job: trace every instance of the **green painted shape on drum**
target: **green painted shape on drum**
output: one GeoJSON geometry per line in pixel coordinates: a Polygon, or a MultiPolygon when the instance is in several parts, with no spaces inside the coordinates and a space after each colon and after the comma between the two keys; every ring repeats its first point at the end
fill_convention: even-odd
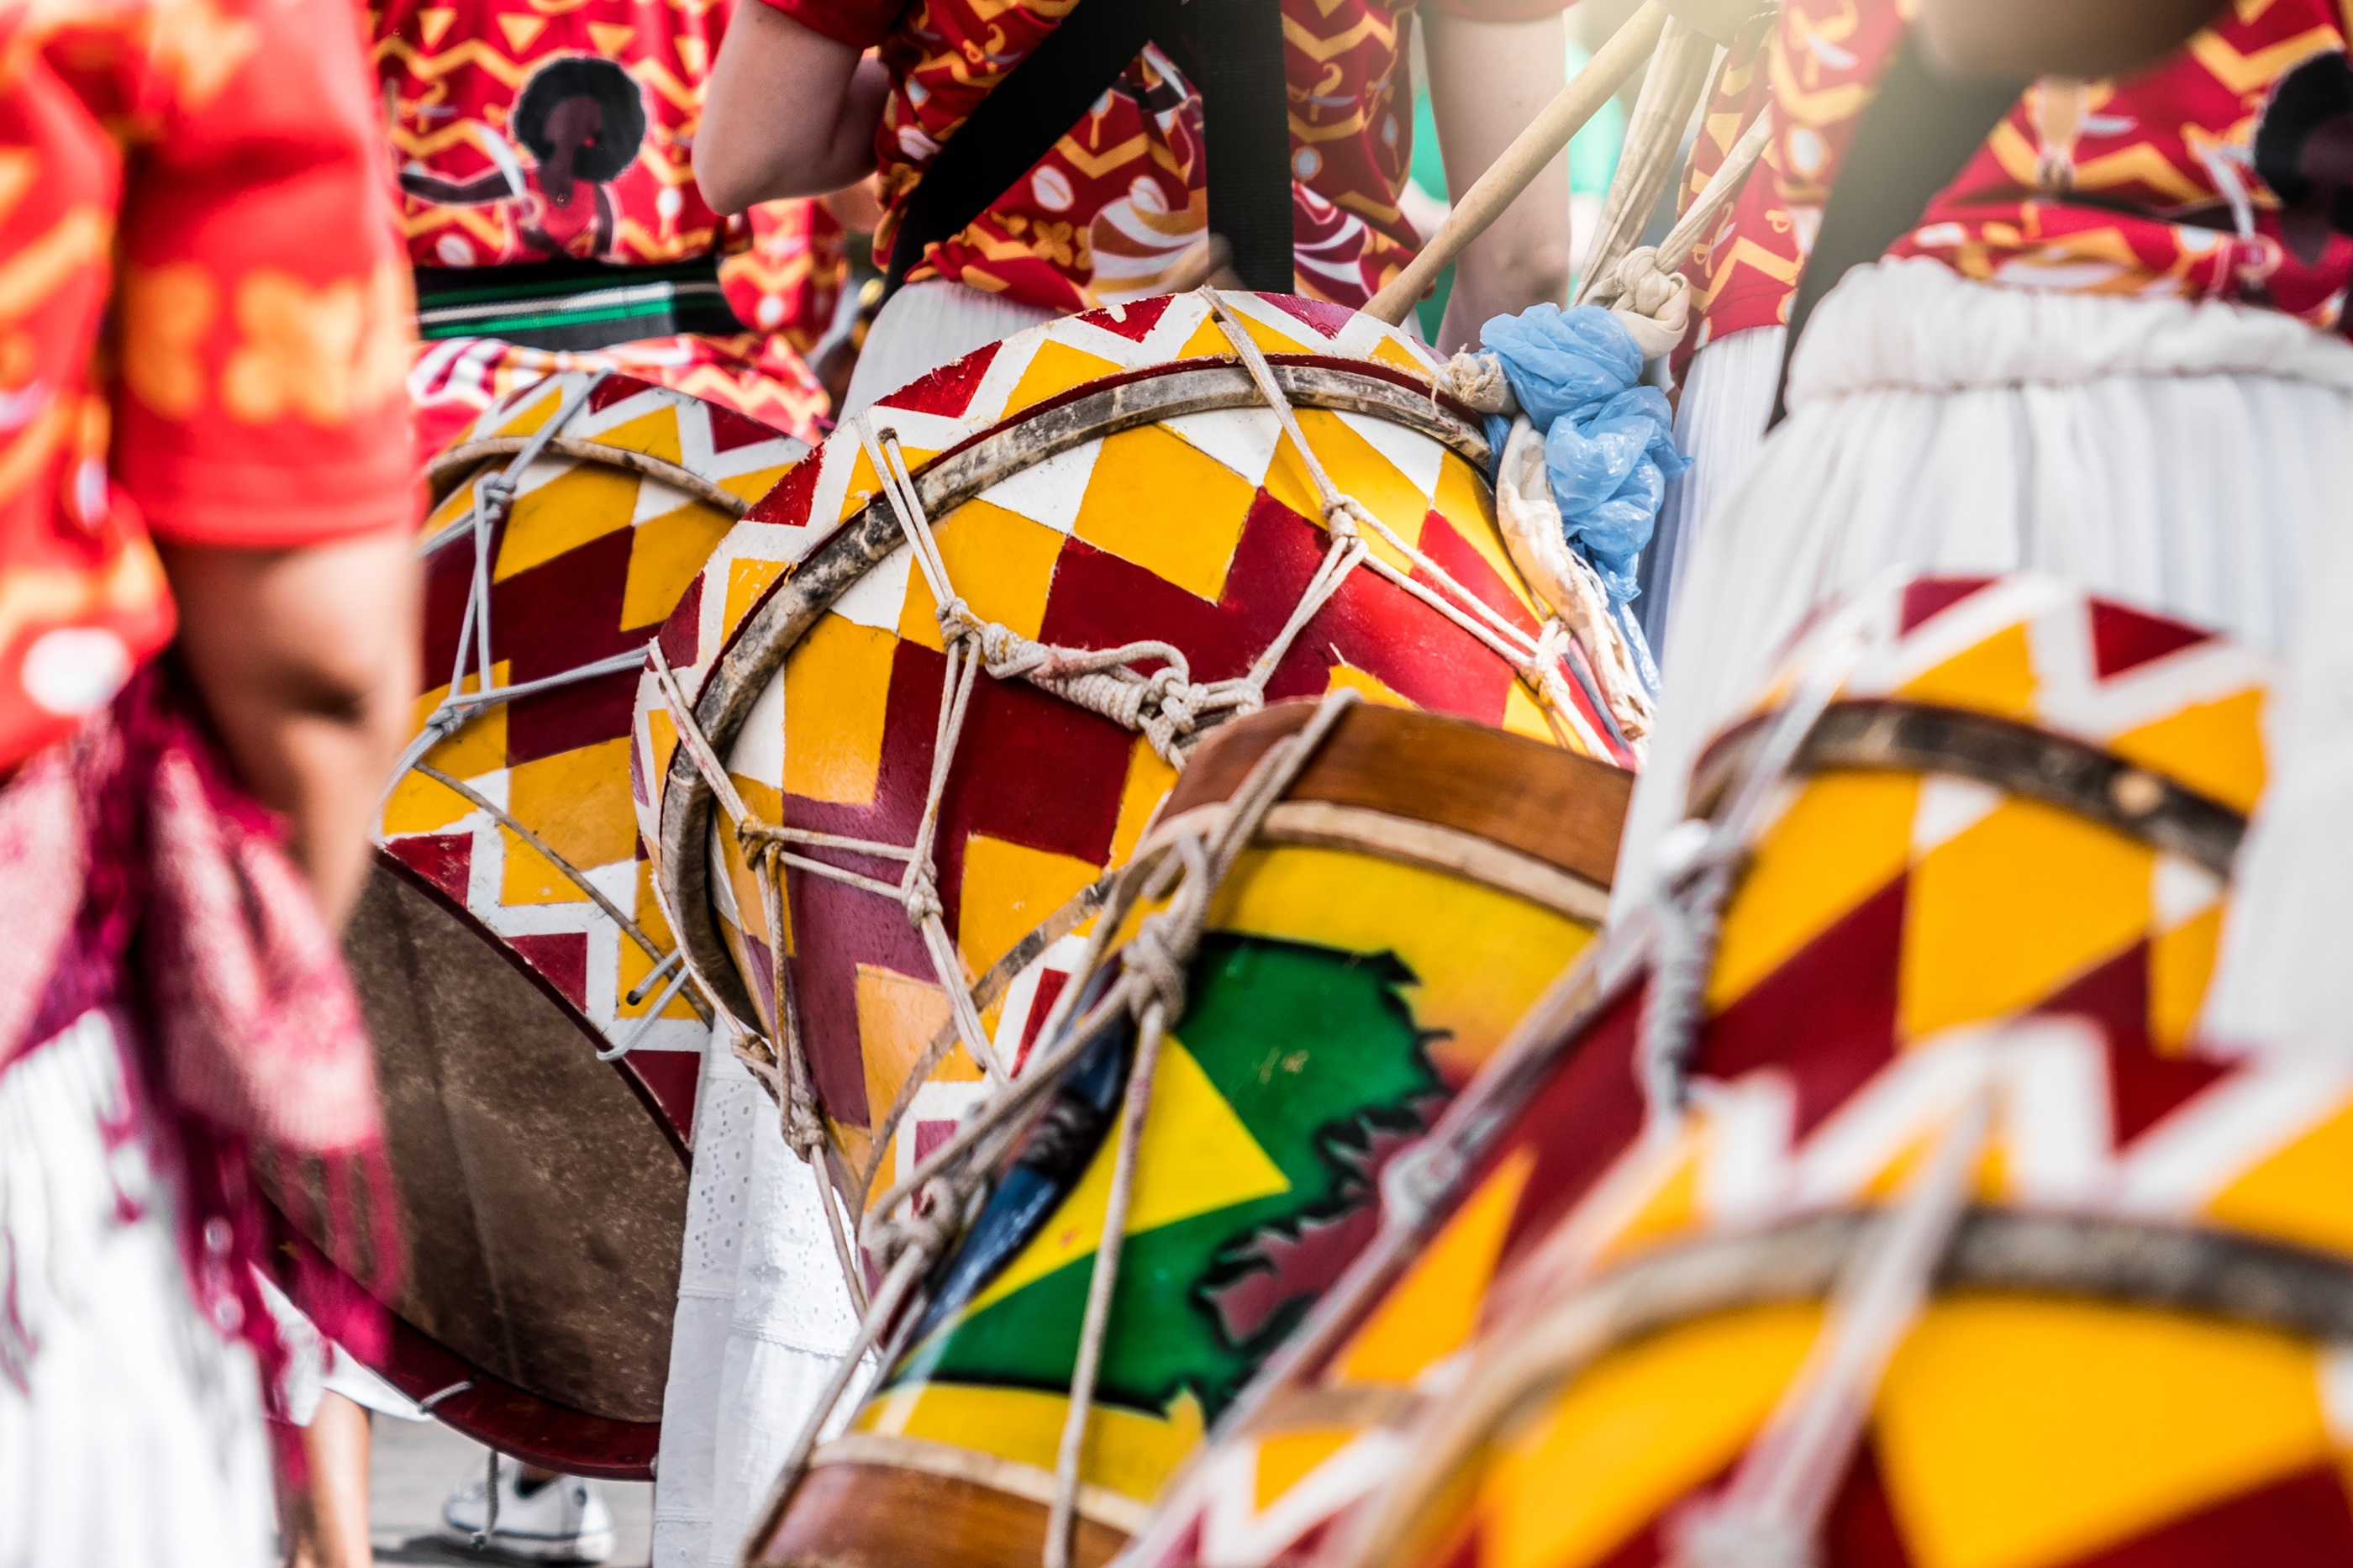
{"type": "MultiPolygon", "coordinates": [[[[1159,1415],[1188,1389],[1213,1420],[1329,1283],[1349,1233],[1361,1247],[1377,1215],[1370,1166],[1420,1128],[1443,1088],[1425,1052],[1428,1039],[1402,994],[1417,978],[1392,952],[1363,953],[1286,941],[1212,932],[1191,966],[1189,1007],[1175,1034],[1250,1134],[1287,1179],[1290,1190],[1126,1236],[1097,1400],[1159,1415]]],[[[890,1382],[897,1386],[930,1382],[1067,1389],[1095,1258],[1091,1253],[943,1328],[902,1360],[890,1382]]],[[[1117,1121],[1095,1158],[1111,1159],[1117,1121]]],[[[1043,1229],[1063,1223],[1059,1208],[1043,1229]]]]}

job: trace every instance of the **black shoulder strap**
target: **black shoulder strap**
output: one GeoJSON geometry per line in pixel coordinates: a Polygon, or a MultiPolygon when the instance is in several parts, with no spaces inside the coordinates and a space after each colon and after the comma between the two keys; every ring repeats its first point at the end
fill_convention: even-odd
{"type": "Polygon", "coordinates": [[[1889,247],[1917,225],[1926,206],[1961,173],[2021,96],[2022,85],[1956,82],[1930,68],[1919,54],[1917,29],[1908,29],[1889,68],[1855,127],[1790,308],[1781,369],[1770,424],[1783,419],[1790,355],[1814,308],[1852,267],[1876,262],[1889,247]]]}
{"type": "Polygon", "coordinates": [[[1210,225],[1232,247],[1236,269],[1250,288],[1289,292],[1293,285],[1289,131],[1280,0],[1080,0],[1053,30],[985,99],[933,160],[902,209],[886,274],[886,292],[895,292],[929,246],[957,236],[1039,162],[1155,37],[1185,63],[1203,96],[1210,225]]]}

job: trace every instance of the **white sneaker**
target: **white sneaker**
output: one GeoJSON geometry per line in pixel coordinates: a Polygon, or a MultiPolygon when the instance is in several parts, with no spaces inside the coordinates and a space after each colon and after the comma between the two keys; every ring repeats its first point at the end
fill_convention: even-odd
{"type": "MultiPolygon", "coordinates": [[[[483,1545],[491,1551],[539,1562],[602,1563],[617,1550],[617,1533],[611,1510],[593,1482],[565,1476],[545,1482],[526,1497],[522,1490],[522,1466],[503,1461],[498,1466],[498,1504],[495,1521],[483,1545]]],[[[440,1535],[458,1545],[472,1547],[488,1517],[485,1479],[479,1475],[455,1488],[442,1505],[440,1535]]]]}

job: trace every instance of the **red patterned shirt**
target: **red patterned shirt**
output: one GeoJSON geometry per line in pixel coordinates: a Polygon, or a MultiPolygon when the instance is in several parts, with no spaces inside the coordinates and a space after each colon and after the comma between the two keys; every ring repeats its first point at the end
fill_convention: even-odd
{"type": "MultiPolygon", "coordinates": [[[[1049,309],[1072,312],[1159,292],[1173,264],[1206,233],[1207,205],[1198,96],[1160,48],[1150,46],[1056,146],[960,236],[930,247],[909,279],[941,277],[1049,309]]],[[[1408,38],[1414,0],[1283,0],[1290,93],[1296,280],[1299,292],[1357,308],[1411,258],[1419,241],[1397,205],[1411,163],[1412,110],[1408,38]]],[[[859,48],[877,47],[895,82],[876,141],[885,215],[874,238],[878,256],[889,254],[900,210],[940,148],[1070,9],[1069,0],[766,0],[816,32],[859,48]]],[[[1440,0],[1447,10],[1496,20],[1560,11],[1568,0],[1440,0]]]]}
{"type": "Polygon", "coordinates": [[[151,539],[235,547],[292,547],[412,523],[416,501],[401,387],[410,343],[407,273],[382,179],[383,142],[354,14],[336,0],[88,0],[0,12],[6,75],[0,81],[0,768],[11,767],[100,707],[171,636],[174,616],[151,539]]]}
{"type": "MultiPolygon", "coordinates": [[[[2340,329],[2353,264],[2353,171],[2331,166],[2327,122],[2353,104],[2345,21],[2330,0],[2260,0],[2237,5],[2165,60],[2133,77],[2094,84],[2048,78],[2031,89],[1891,255],[1932,257],[1983,282],[2079,292],[2218,299],[2282,310],[2326,329],[2340,329]]],[[[1783,321],[1839,160],[1903,32],[1898,0],[1787,0],[1777,22],[1748,43],[1711,110],[1686,196],[1695,193],[1747,120],[1768,100],[1778,119],[1765,157],[1725,219],[1688,266],[1703,317],[1697,342],[1783,321]]]]}

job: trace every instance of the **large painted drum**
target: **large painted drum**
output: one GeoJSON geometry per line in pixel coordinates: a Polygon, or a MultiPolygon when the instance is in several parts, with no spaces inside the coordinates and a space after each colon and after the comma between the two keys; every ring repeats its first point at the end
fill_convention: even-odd
{"type": "MultiPolygon", "coordinates": [[[[1077,1484],[1078,1563],[1101,1563],[1142,1523],[1165,1484],[1261,1364],[1375,1235],[1382,1175],[1590,938],[1601,917],[1630,776],[1609,765],[1455,719],[1358,704],[1303,740],[1314,706],[1289,702],[1225,727],[1202,746],[1137,849],[1132,878],[1143,878],[1223,831],[1238,835],[1229,872],[1189,894],[1205,911],[1184,969],[1184,1002],[1153,1063],[1077,1484]],[[1278,746],[1314,748],[1263,814],[1236,825],[1259,769],[1290,765],[1278,746]]],[[[1085,1315],[1114,1189],[1121,1099],[1139,1036],[1128,1026],[1083,1048],[1022,1142],[980,1184],[987,1201],[904,1317],[899,1354],[751,1552],[758,1563],[1026,1568],[1039,1560],[1085,1315]]],[[[1123,974],[1136,963],[1132,941],[1112,963],[1123,974]]]]}
{"type": "Polygon", "coordinates": [[[429,470],[437,500],[423,538],[427,596],[417,733],[384,806],[380,854],[345,944],[376,1047],[407,1259],[386,1375],[450,1424],[509,1453],[577,1473],[646,1478],[656,1448],[684,1217],[686,1150],[706,1004],[687,990],[638,850],[628,785],[628,723],[644,647],[722,535],[807,447],[750,420],[618,374],[565,374],[491,408],[429,470]]]}
{"type": "MultiPolygon", "coordinates": [[[[1391,1184],[1384,1234],[1190,1471],[1134,1561],[1240,1568],[1344,1554],[1554,1568],[1670,1556],[1667,1515],[1733,1465],[1816,1343],[1841,1345],[1838,1375],[1808,1373],[1786,1416],[1817,1436],[1862,1408],[1898,1340],[1870,1446],[1813,1451],[1807,1486],[1856,1486],[1846,1524],[1881,1544],[1819,1556],[1690,1556],[1695,1562],[2052,1565],[2081,1562],[2165,1522],[2325,1461],[2318,1321],[2249,1305],[2189,1264],[2278,1251],[2215,1226],[2296,1242],[2353,1242],[2353,1212],[2324,1169],[2353,1149],[2353,1079],[2342,1068],[2237,1063],[2200,1049],[2194,1027],[2217,947],[2233,850],[2263,784],[2266,662],[2220,637],[2039,578],[1914,581],[1862,596],[1815,625],[1751,721],[1723,736],[1699,772],[1669,899],[1627,924],[1544,1002],[1391,1184]],[[1831,1321],[1875,1322],[1877,1362],[1820,1327],[1824,1296],[1878,1279],[1877,1318],[1841,1300],[1831,1321]],[[1995,1293],[1937,1304],[1902,1337],[1942,1259],[1950,1282],[1995,1293]],[[1857,1216],[1894,1193],[1911,1252],[1857,1216]],[[1847,1407],[1798,1403],[1841,1375],[1847,1407]],[[1970,1198],[2015,1212],[1953,1226],[1970,1198]],[[2238,1398],[2274,1404],[2234,1427],[2238,1398]],[[1928,1182],[1961,1127],[1970,1141],[1928,1182]]],[[[1782,1441],[1748,1487],[1795,1496],[1782,1441]]]]}
{"type": "Polygon", "coordinates": [[[1268,701],[1351,687],[1377,700],[1455,715],[1617,763],[1631,757],[1593,694],[1588,657],[1525,588],[1497,531],[1478,417],[1436,392],[1429,351],[1373,319],[1295,298],[1201,291],[1059,320],[981,350],[898,393],[834,434],[723,542],[659,639],[666,668],[647,675],[638,724],[642,832],[687,958],[736,1017],[775,1045],[747,1044],[800,1146],[820,1155],[854,1215],[911,1168],[990,1087],[1015,1073],[1060,987],[1107,874],[1129,859],[1194,743],[1218,723],[1268,701]]]}

